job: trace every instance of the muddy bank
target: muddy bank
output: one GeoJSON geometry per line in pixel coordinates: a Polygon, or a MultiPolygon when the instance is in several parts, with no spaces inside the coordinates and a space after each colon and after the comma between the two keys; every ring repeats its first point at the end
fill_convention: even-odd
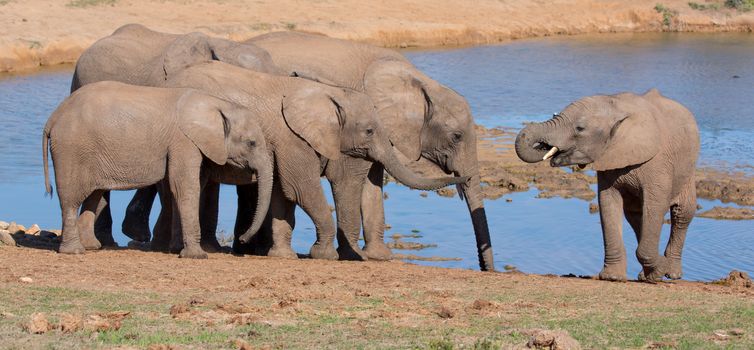
{"type": "Polygon", "coordinates": [[[694,10],[683,0],[641,0],[628,2],[620,0],[559,0],[546,2],[526,0],[460,2],[451,0],[420,0],[408,2],[393,0],[374,2],[350,0],[331,0],[302,3],[296,0],[262,1],[185,1],[113,0],[62,1],[46,0],[0,0],[0,71],[18,71],[43,66],[74,62],[80,53],[95,41],[127,23],[140,23],[156,30],[171,32],[187,32],[196,31],[240,41],[269,31],[294,30],[322,33],[334,37],[356,40],[389,47],[416,47],[488,44],[523,38],[556,35],[621,32],[679,31],[690,32],[751,31],[754,26],[754,12],[739,12],[721,7],[716,10],[694,10]],[[659,2],[663,7],[656,9],[659,2]]]}

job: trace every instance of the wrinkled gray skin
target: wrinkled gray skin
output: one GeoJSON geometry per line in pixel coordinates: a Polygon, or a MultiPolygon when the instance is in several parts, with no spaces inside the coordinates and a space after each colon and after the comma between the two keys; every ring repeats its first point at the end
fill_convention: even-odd
{"type": "MultiPolygon", "coordinates": [[[[348,209],[358,207],[361,188],[373,161],[382,163],[390,174],[411,188],[436,189],[451,184],[464,183],[468,178],[447,177],[438,179],[422,179],[402,165],[397,159],[377,119],[373,104],[365,94],[348,89],[338,88],[298,78],[269,75],[214,61],[193,66],[168,79],[166,86],[199,89],[244,106],[255,116],[265,133],[265,137],[274,156],[276,176],[270,211],[270,225],[273,232],[273,245],[269,248],[268,255],[282,257],[297,257],[289,245],[293,226],[293,207],[298,204],[314,222],[318,239],[311,248],[310,255],[318,259],[335,259],[339,257],[333,243],[335,236],[335,225],[319,179],[324,174],[332,185],[338,220],[349,220],[355,211],[348,209]]],[[[242,243],[248,242],[254,237],[248,231],[236,239],[242,243]]],[[[237,217],[247,217],[242,211],[237,217]]],[[[347,252],[348,245],[339,251],[347,252]]]]}
{"type": "MultiPolygon", "coordinates": [[[[100,81],[114,81],[143,86],[159,86],[171,75],[194,63],[217,60],[252,70],[276,74],[283,74],[274,64],[266,52],[252,45],[244,45],[228,40],[211,37],[201,33],[173,34],[157,32],[139,24],[128,24],[119,28],[110,36],[100,39],[82,53],[77,62],[71,86],[72,92],[84,85],[100,81]]],[[[129,237],[138,241],[149,241],[151,234],[149,228],[149,215],[156,192],[156,186],[139,189],[128,207],[121,230],[129,237]]],[[[112,221],[109,206],[105,205],[97,219],[95,232],[104,245],[115,245],[112,235],[112,221]]],[[[214,233],[203,230],[203,243],[206,249],[214,251],[219,248],[214,233]]],[[[203,228],[213,226],[212,222],[202,224],[203,228]]],[[[108,200],[110,192],[106,192],[102,197],[108,200]]]]}
{"type": "Polygon", "coordinates": [[[262,131],[245,108],[191,89],[165,89],[141,87],[114,82],[98,82],[79,89],[64,101],[50,117],[44,129],[43,140],[43,155],[46,190],[51,194],[47,156],[48,148],[52,158],[63,221],[62,242],[59,249],[61,253],[75,254],[101,247],[94,233],[94,221],[104,191],[133,189],[151,185],[162,181],[171,194],[173,209],[179,213],[176,217],[183,233],[183,248],[179,256],[186,258],[207,258],[200,245],[199,206],[201,189],[208,181],[221,182],[241,174],[251,181],[255,170],[258,175],[260,191],[259,204],[254,215],[255,220],[247,234],[251,235],[260,227],[268,207],[272,184],[272,163],[262,131]],[[82,211],[78,218],[76,211],[80,206],[82,211]]]}
{"type": "MultiPolygon", "coordinates": [[[[379,120],[384,127],[392,144],[412,162],[422,157],[435,164],[446,173],[470,178],[469,182],[458,186],[460,195],[465,196],[475,232],[481,270],[494,270],[493,257],[484,205],[482,198],[477,157],[475,127],[467,102],[460,95],[423,74],[398,52],[373,46],[311,34],[292,32],[278,32],[259,36],[246,41],[267,51],[278,66],[289,74],[336,86],[349,88],[366,93],[376,106],[379,120]]],[[[385,225],[382,191],[384,169],[376,162],[369,171],[369,179],[363,187],[360,208],[362,221],[342,222],[339,215],[339,240],[344,240],[357,249],[361,223],[364,227],[365,251],[367,258],[378,260],[390,259],[391,253],[383,241],[385,225]]]]}
{"type": "Polygon", "coordinates": [[[622,213],[637,235],[638,245],[636,256],[644,268],[638,279],[657,282],[664,276],[675,280],[682,277],[681,255],[687,229],[696,211],[696,198],[694,172],[699,150],[699,138],[697,126],[692,114],[680,104],[663,96],[654,88],[643,95],[627,93],[608,96],[593,96],[578,100],[548,121],[528,125],[518,134],[515,145],[518,156],[529,163],[542,161],[545,154],[555,146],[559,149],[550,160],[551,166],[590,165],[597,171],[600,212],[605,250],[604,266],[599,275],[601,280],[626,281],[626,258],[622,235],[622,213]],[[671,218],[671,233],[664,255],[659,255],[658,248],[664,216],[669,209],[671,218]]]}

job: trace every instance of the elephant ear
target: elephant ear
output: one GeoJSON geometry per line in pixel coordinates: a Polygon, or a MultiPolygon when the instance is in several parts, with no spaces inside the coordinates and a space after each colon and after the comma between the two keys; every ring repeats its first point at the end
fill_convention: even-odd
{"type": "Polygon", "coordinates": [[[208,38],[205,34],[195,32],[180,36],[169,45],[164,54],[163,59],[163,63],[164,79],[166,80],[174,74],[196,63],[209,61],[213,59],[212,51],[208,42],[208,38]]]}
{"type": "Polygon", "coordinates": [[[255,45],[251,44],[242,44],[229,40],[209,37],[207,38],[211,52],[211,59],[223,62],[243,68],[266,73],[277,73],[276,68],[269,53],[255,45]]]}
{"type": "Polygon", "coordinates": [[[183,134],[191,140],[203,154],[213,162],[219,165],[224,165],[228,158],[225,140],[228,127],[228,122],[221,110],[217,99],[191,92],[189,92],[180,99],[178,106],[178,121],[179,127],[183,134]]]}
{"type": "Polygon", "coordinates": [[[283,97],[282,110],[286,123],[291,130],[305,141],[318,153],[332,160],[337,160],[340,156],[341,127],[343,123],[343,114],[339,104],[330,96],[325,93],[322,88],[308,87],[296,91],[292,94],[283,97]]]}
{"type": "Polygon", "coordinates": [[[660,146],[660,135],[657,123],[650,111],[644,111],[640,112],[630,112],[623,117],[618,119],[611,129],[610,136],[605,149],[601,156],[592,163],[594,170],[601,171],[624,168],[629,166],[643,163],[651,159],[659,152],[660,146]]]}
{"type": "Polygon", "coordinates": [[[375,105],[380,122],[389,133],[389,137],[394,146],[410,160],[416,160],[420,158],[422,148],[420,135],[425,122],[425,116],[429,117],[430,101],[424,83],[420,80],[422,76],[409,63],[397,60],[380,60],[371,64],[366,73],[364,79],[365,90],[375,105]]]}

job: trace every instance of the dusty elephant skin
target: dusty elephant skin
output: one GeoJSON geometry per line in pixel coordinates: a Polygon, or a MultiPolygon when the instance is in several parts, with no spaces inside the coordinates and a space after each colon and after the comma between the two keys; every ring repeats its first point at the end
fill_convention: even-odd
{"type": "MultiPolygon", "coordinates": [[[[259,36],[246,41],[267,51],[278,67],[293,75],[332,85],[350,88],[366,93],[376,106],[379,120],[385,128],[392,143],[410,162],[424,158],[446,173],[471,178],[469,182],[458,186],[460,196],[466,199],[474,229],[481,270],[495,270],[479,174],[476,131],[468,104],[462,96],[422,73],[398,52],[374,46],[312,34],[292,32],[277,32],[259,36]]],[[[360,210],[364,233],[366,255],[371,259],[384,260],[390,258],[390,251],[384,244],[384,211],[382,198],[383,170],[379,163],[375,163],[362,190],[360,210]]],[[[357,245],[360,229],[359,223],[350,223],[350,227],[338,226],[344,233],[339,239],[348,241],[351,246],[357,245]]]]}
{"type": "Polygon", "coordinates": [[[257,230],[266,214],[271,188],[272,164],[262,132],[249,116],[249,112],[239,106],[194,90],[139,87],[115,82],[101,82],[88,85],[76,91],[53,112],[44,128],[43,139],[43,156],[46,191],[51,194],[47,157],[49,147],[56,175],[55,180],[63,218],[63,232],[59,252],[71,254],[82,253],[87,249],[97,249],[101,246],[94,234],[94,222],[104,191],[133,189],[151,185],[163,181],[171,195],[173,209],[181,214],[175,216],[176,224],[182,227],[184,248],[179,256],[189,258],[206,258],[207,254],[199,247],[199,202],[201,189],[209,180],[222,181],[223,174],[242,172],[250,179],[255,171],[260,174],[266,174],[270,181],[259,181],[266,184],[255,221],[250,230],[257,230]],[[76,214],[81,206],[81,215],[76,214]]]}
{"type": "Polygon", "coordinates": [[[664,97],[655,89],[643,95],[626,93],[608,96],[593,96],[578,100],[548,121],[529,125],[518,134],[515,144],[517,155],[526,162],[538,162],[549,159],[551,166],[590,165],[597,171],[598,195],[605,250],[605,264],[598,277],[608,280],[626,280],[626,259],[621,230],[623,213],[638,237],[639,244],[636,255],[644,269],[639,278],[654,282],[665,276],[672,279],[681,279],[681,254],[687,229],[696,211],[696,192],[694,172],[699,150],[699,134],[693,115],[678,103],[664,97]],[[671,217],[671,232],[664,256],[658,254],[659,239],[664,217],[669,208],[671,217]]]}
{"type": "MultiPolygon", "coordinates": [[[[112,35],[100,39],[82,53],[76,64],[71,86],[72,92],[87,84],[102,81],[115,81],[135,85],[157,87],[171,75],[195,63],[216,60],[257,71],[275,73],[279,72],[266,52],[252,45],[242,45],[232,41],[211,37],[201,33],[173,34],[157,32],[139,24],[127,24],[115,30],[112,35]]],[[[157,191],[155,185],[143,189],[139,189],[135,197],[146,197],[152,200],[132,201],[128,206],[122,229],[127,236],[138,241],[149,241],[151,234],[149,228],[149,215],[152,203],[157,191]]],[[[95,227],[95,235],[106,245],[115,245],[112,236],[112,221],[109,207],[103,203],[95,227]]],[[[204,228],[213,226],[211,222],[203,225],[202,240],[206,248],[219,248],[213,231],[209,232],[204,228]]],[[[109,194],[105,192],[104,199],[108,198],[109,194]]]]}
{"type": "MultiPolygon", "coordinates": [[[[219,62],[209,62],[195,65],[168,79],[165,84],[172,87],[196,88],[240,104],[249,110],[262,127],[275,161],[276,179],[271,203],[270,217],[263,230],[272,234],[272,246],[265,247],[267,255],[293,258],[297,256],[289,246],[294,222],[294,205],[299,205],[314,222],[317,232],[317,239],[310,251],[312,258],[333,259],[340,257],[334,247],[335,225],[320,183],[320,177],[323,173],[331,183],[339,220],[352,220],[356,203],[348,201],[357,198],[372,161],[380,162],[398,180],[412,188],[435,189],[451,184],[466,182],[468,178],[448,177],[433,179],[420,178],[398,161],[374,113],[373,105],[367,96],[354,90],[338,88],[298,78],[277,76],[260,73],[219,62]]],[[[243,192],[249,188],[239,188],[239,214],[235,232],[238,243],[246,243],[254,239],[245,228],[243,208],[254,207],[243,192]]]]}

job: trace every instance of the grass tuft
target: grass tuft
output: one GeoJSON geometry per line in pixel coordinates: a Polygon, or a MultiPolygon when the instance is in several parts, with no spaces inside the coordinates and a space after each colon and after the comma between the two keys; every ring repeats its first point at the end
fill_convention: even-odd
{"type": "Polygon", "coordinates": [[[69,7],[82,8],[96,6],[109,5],[114,6],[118,0],[72,0],[65,6],[69,7]]]}
{"type": "Polygon", "coordinates": [[[739,11],[746,12],[750,11],[754,9],[754,0],[725,0],[725,6],[729,8],[735,9],[739,11]]]}
{"type": "Polygon", "coordinates": [[[667,7],[666,7],[662,4],[658,3],[654,8],[656,12],[661,13],[663,17],[663,21],[662,22],[664,26],[669,27],[672,23],[673,18],[678,14],[678,12],[667,7]]]}

